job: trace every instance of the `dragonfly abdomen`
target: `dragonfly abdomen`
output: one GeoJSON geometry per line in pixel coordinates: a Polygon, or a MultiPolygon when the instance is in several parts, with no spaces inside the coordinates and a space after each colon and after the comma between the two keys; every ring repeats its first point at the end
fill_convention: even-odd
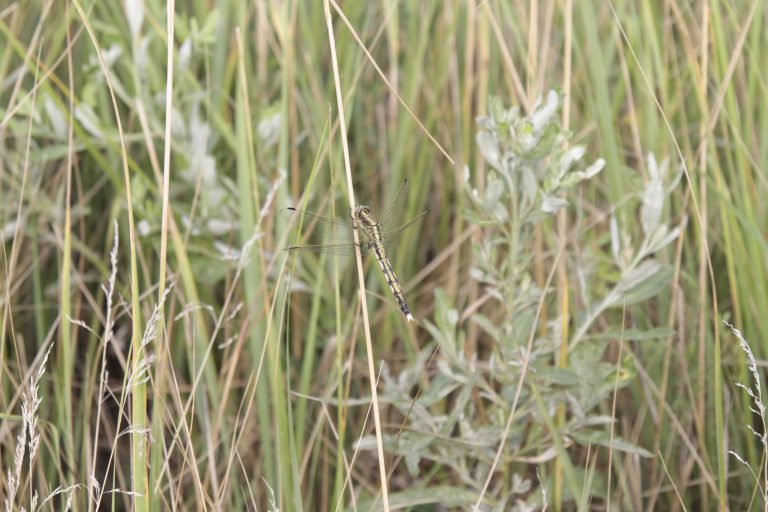
{"type": "Polygon", "coordinates": [[[374,248],[375,255],[389,287],[400,309],[409,321],[413,321],[413,317],[410,310],[401,287],[394,271],[382,245],[379,241],[374,248]]]}

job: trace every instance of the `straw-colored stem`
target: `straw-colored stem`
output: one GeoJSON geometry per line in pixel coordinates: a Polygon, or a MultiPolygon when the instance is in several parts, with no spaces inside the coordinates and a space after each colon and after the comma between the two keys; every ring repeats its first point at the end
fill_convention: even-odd
{"type": "MultiPolygon", "coordinates": [[[[382,431],[374,362],[373,346],[369,322],[365,283],[365,276],[362,264],[362,258],[359,246],[359,235],[356,228],[353,232],[354,238],[359,290],[358,292],[361,305],[370,385],[374,420],[381,490],[384,510],[389,512],[389,497],[382,435],[382,431]]],[[[330,11],[329,0],[324,0],[324,9],[328,33],[339,118],[340,133],[347,181],[347,189],[351,212],[356,206],[347,138],[347,133],[336,52],[336,45],[330,11]]]]}

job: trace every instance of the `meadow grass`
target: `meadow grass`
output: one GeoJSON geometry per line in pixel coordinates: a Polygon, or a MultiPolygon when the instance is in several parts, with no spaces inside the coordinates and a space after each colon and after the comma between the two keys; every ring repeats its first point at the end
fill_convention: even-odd
{"type": "Polygon", "coordinates": [[[767,144],[768,4],[763,2],[495,1],[362,2],[308,1],[203,2],[10,0],[0,6],[0,297],[0,498],[6,510],[442,510],[689,510],[768,509],[762,374],[768,305],[766,235],[767,144]],[[399,220],[432,212],[387,248],[416,321],[406,322],[373,258],[284,251],[313,235],[312,224],[295,225],[277,212],[291,205],[346,219],[352,201],[382,213],[406,178],[409,184],[399,220]]]}

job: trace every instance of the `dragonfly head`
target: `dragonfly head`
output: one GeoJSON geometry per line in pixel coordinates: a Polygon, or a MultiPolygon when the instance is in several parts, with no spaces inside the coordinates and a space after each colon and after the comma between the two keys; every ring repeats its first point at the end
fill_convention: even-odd
{"type": "Polygon", "coordinates": [[[365,205],[358,205],[354,210],[354,218],[360,222],[365,225],[370,225],[376,222],[372,218],[371,214],[371,210],[369,206],[365,205]]]}
{"type": "Polygon", "coordinates": [[[358,205],[354,210],[354,214],[356,218],[360,219],[362,215],[363,216],[369,216],[371,212],[371,210],[369,206],[365,205],[358,205]]]}

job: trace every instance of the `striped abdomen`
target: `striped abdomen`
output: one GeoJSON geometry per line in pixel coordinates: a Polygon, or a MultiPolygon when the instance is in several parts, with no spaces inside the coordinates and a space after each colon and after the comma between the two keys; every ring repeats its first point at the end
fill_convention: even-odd
{"type": "Polygon", "coordinates": [[[400,309],[409,321],[413,321],[413,317],[406,301],[401,287],[383,247],[380,242],[376,242],[374,246],[374,250],[377,260],[384,275],[388,285],[400,309]]]}
{"type": "Polygon", "coordinates": [[[370,214],[370,209],[366,206],[360,206],[355,211],[352,217],[360,223],[360,227],[366,231],[370,239],[367,246],[373,250],[377,260],[384,275],[388,285],[400,309],[409,321],[414,320],[404,296],[404,294],[384,249],[382,232],[379,224],[370,214]]]}

